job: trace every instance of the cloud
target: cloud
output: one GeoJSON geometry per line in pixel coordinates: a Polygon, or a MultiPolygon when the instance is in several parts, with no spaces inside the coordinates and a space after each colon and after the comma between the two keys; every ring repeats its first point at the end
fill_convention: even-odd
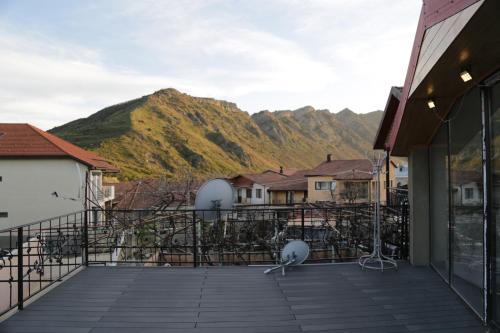
{"type": "Polygon", "coordinates": [[[138,97],[169,86],[196,96],[207,96],[236,102],[242,109],[253,112],[263,109],[286,109],[309,105],[336,111],[347,106],[361,113],[383,108],[389,87],[403,82],[417,18],[418,5],[388,0],[318,0],[314,1],[284,0],[246,2],[219,0],[193,1],[122,1],[85,2],[58,7],[56,20],[49,11],[37,16],[37,2],[20,11],[34,22],[34,27],[11,20],[0,25],[0,121],[29,122],[46,129],[93,113],[104,107],[138,97]]]}

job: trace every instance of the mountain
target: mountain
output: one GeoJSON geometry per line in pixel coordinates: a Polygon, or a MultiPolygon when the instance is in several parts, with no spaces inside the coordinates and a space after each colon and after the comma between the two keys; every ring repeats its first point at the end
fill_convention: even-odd
{"type": "Polygon", "coordinates": [[[251,115],[241,110],[233,103],[207,98],[193,97],[173,89],[165,89],[140,98],[106,108],[86,118],[76,120],[59,127],[53,128],[50,132],[77,145],[97,152],[121,168],[121,179],[132,179],[141,177],[168,176],[191,173],[201,177],[219,175],[226,175],[237,172],[255,171],[282,166],[300,168],[310,168],[324,160],[327,153],[332,153],[334,158],[358,158],[370,151],[382,112],[377,111],[366,114],[357,114],[346,108],[338,113],[331,113],[327,110],[316,110],[310,105],[293,111],[287,110],[271,112],[263,111],[251,115]]]}

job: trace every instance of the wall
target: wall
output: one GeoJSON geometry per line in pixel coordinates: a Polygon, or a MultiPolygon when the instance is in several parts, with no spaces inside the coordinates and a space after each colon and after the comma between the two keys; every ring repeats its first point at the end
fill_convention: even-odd
{"type": "MultiPolygon", "coordinates": [[[[332,195],[330,190],[316,190],[315,187],[315,182],[318,181],[333,181],[333,178],[330,176],[318,176],[316,177],[307,177],[308,181],[308,202],[315,203],[313,202],[324,201],[332,201],[332,195]]],[[[339,185],[338,183],[337,186],[339,185]]]]}
{"type": "Polygon", "coordinates": [[[0,212],[8,212],[8,218],[0,218],[0,229],[7,228],[78,211],[84,208],[86,166],[73,160],[67,159],[21,159],[5,160],[0,161],[0,175],[3,179],[0,183],[0,212]],[[59,197],[51,195],[54,191],[58,193],[59,197]],[[76,201],[68,200],[73,197],[76,201]]]}
{"type": "MultiPolygon", "coordinates": [[[[270,194],[270,203],[273,204],[286,204],[286,196],[288,191],[271,191],[270,194]]],[[[293,191],[294,195],[294,203],[302,203],[305,195],[305,191],[293,191]]]]}
{"type": "Polygon", "coordinates": [[[410,262],[414,265],[428,265],[430,256],[429,247],[429,187],[428,150],[426,146],[421,148],[415,148],[410,152],[409,161],[409,195],[410,217],[410,262]]]}
{"type": "MultiPolygon", "coordinates": [[[[334,181],[333,177],[329,176],[316,176],[314,177],[307,177],[308,181],[308,197],[307,201],[312,203],[320,201],[333,201],[341,203],[347,202],[341,198],[340,193],[344,192],[345,186],[345,181],[337,181],[336,188],[334,192],[332,198],[332,192],[329,190],[315,190],[315,182],[320,181],[334,181]]],[[[356,203],[361,203],[366,202],[371,198],[363,199],[361,198],[356,200],[356,203]]],[[[371,188],[369,184],[368,189],[368,196],[370,197],[371,188]]],[[[365,180],[360,182],[366,182],[365,180]]]]}

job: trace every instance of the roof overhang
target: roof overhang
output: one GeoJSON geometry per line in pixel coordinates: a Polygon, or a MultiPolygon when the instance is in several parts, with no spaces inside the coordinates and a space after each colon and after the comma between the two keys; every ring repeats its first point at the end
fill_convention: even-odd
{"type": "Polygon", "coordinates": [[[400,101],[401,97],[401,92],[402,88],[392,86],[386,104],[383,116],[378,129],[377,132],[374,143],[374,149],[378,149],[387,150],[388,148],[387,141],[400,101]]]}
{"type": "Polygon", "coordinates": [[[500,11],[500,2],[496,0],[439,1],[424,1],[424,7],[422,11],[400,104],[394,118],[387,145],[394,156],[408,156],[410,150],[414,147],[428,145],[441,123],[440,118],[446,117],[454,103],[466,92],[492,74],[500,68],[500,21],[497,16],[500,11]],[[474,12],[442,53],[433,66],[426,71],[426,75],[419,78],[417,83],[414,82],[418,59],[426,30],[438,23],[429,19],[429,14],[424,11],[427,3],[448,3],[448,16],[442,14],[436,18],[442,20],[460,14],[461,10],[466,10],[474,5],[474,12]],[[464,83],[460,78],[459,73],[465,67],[469,67],[474,80],[464,83]],[[437,115],[428,109],[427,102],[431,96],[435,102],[437,115]]]}

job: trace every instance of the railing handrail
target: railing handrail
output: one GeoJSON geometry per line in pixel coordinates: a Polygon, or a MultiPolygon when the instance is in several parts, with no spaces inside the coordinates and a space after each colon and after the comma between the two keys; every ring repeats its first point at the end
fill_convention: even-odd
{"type": "MultiPolygon", "coordinates": [[[[0,229],[0,233],[5,233],[16,230],[19,228],[27,227],[45,222],[75,215],[87,212],[87,213],[96,211],[101,212],[150,212],[176,212],[174,211],[183,212],[215,212],[213,211],[229,212],[233,211],[238,212],[245,210],[252,210],[244,208],[253,206],[266,207],[263,205],[249,205],[244,207],[240,206],[227,209],[201,209],[189,208],[161,209],[107,209],[96,207],[93,209],[75,211],[70,213],[43,219],[28,223],[14,226],[8,228],[0,229]]],[[[299,205],[301,206],[277,205],[278,208],[272,206],[266,206],[270,210],[276,210],[280,209],[285,210],[295,210],[300,211],[301,209],[310,210],[318,210],[325,209],[330,210],[338,208],[346,209],[350,209],[366,207],[370,207],[374,205],[373,203],[361,203],[357,204],[350,204],[335,206],[315,207],[299,205]]],[[[381,205],[381,208],[387,207],[394,208],[405,206],[407,204],[394,204],[392,205],[381,205]]],[[[257,208],[259,209],[253,209],[256,211],[263,211],[264,209],[257,208]]]]}
{"type": "Polygon", "coordinates": [[[28,223],[14,226],[8,228],[2,229],[0,229],[0,233],[6,233],[10,231],[16,230],[19,228],[29,227],[30,226],[46,222],[52,220],[58,219],[70,216],[74,216],[85,212],[85,210],[81,210],[70,213],[43,219],[28,223]]]}

